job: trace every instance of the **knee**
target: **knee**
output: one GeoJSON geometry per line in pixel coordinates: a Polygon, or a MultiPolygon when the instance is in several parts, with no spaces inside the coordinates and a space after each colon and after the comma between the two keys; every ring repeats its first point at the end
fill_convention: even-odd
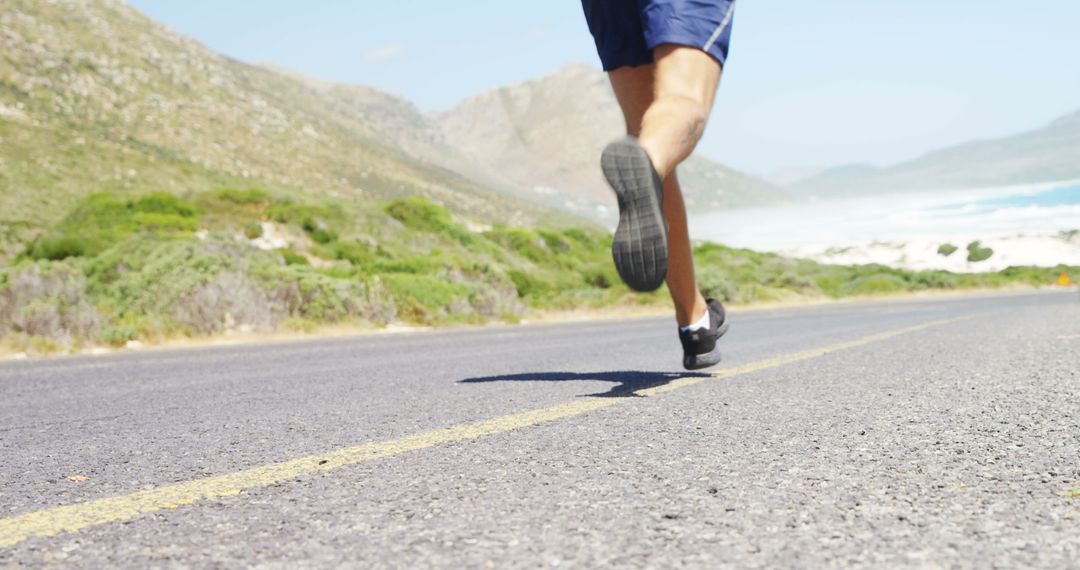
{"type": "Polygon", "coordinates": [[[709,108],[706,103],[699,98],[686,95],[674,95],[673,97],[678,100],[683,112],[691,122],[698,123],[703,127],[709,116],[709,108]]]}
{"type": "Polygon", "coordinates": [[[699,123],[703,125],[707,120],[709,115],[709,106],[699,98],[688,94],[678,93],[669,93],[661,95],[657,98],[654,104],[670,113],[684,118],[688,121],[697,124],[699,123]]]}

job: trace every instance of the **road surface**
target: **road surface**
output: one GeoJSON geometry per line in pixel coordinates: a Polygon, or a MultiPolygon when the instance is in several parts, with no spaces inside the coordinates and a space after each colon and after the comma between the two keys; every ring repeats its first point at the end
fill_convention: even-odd
{"type": "Polygon", "coordinates": [[[257,345],[157,351],[0,363],[0,565],[257,567],[696,567],[709,568],[841,567],[1080,568],[1080,306],[1075,290],[854,303],[734,313],[723,363],[710,375],[683,374],[673,321],[658,318],[456,330],[257,345]]]}

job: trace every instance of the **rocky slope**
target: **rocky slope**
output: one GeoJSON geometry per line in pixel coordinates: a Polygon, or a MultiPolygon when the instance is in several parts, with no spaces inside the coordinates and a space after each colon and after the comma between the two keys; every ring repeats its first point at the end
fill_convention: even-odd
{"type": "MultiPolygon", "coordinates": [[[[600,217],[611,216],[614,199],[598,168],[599,155],[605,143],[624,132],[624,124],[609,83],[603,73],[587,65],[575,64],[563,68],[548,77],[487,92],[468,99],[438,118],[446,141],[491,172],[497,173],[510,185],[523,189],[545,203],[600,217]]],[[[784,193],[767,183],[699,157],[694,157],[681,167],[680,174],[689,207],[699,210],[775,203],[786,199],[784,193]]]]}
{"type": "MultiPolygon", "coordinates": [[[[557,220],[561,224],[585,223],[551,208],[611,220],[613,199],[596,166],[602,144],[623,130],[621,119],[604,75],[593,68],[574,64],[547,78],[482,94],[437,117],[420,112],[412,103],[369,87],[332,84],[273,67],[247,64],[224,57],[150,19],[118,0],[9,0],[0,6],[0,259],[9,258],[28,235],[54,222],[83,196],[102,191],[139,193],[163,190],[185,195],[226,187],[259,187],[376,201],[417,194],[451,208],[457,215],[483,223],[533,224],[557,220]]],[[[703,159],[694,158],[681,171],[690,207],[701,209],[768,203],[784,197],[775,187],[703,159]]]]}
{"type": "Polygon", "coordinates": [[[421,194],[472,218],[527,223],[544,215],[541,210],[492,190],[427,158],[438,145],[437,135],[414,122],[420,114],[408,103],[369,88],[320,85],[287,74],[234,61],[172,31],[116,0],[6,0],[0,7],[0,188],[0,217],[10,229],[14,223],[45,224],[55,220],[83,195],[102,190],[189,192],[226,186],[260,186],[374,199],[421,194]]]}

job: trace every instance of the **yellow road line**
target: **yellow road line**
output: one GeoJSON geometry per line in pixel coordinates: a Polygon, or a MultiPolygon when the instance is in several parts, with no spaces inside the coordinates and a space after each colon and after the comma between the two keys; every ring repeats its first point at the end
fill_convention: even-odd
{"type": "MultiPolygon", "coordinates": [[[[224,475],[204,478],[123,495],[41,510],[0,520],[0,547],[8,547],[33,537],[49,537],[98,525],[129,520],[150,512],[176,508],[202,501],[238,495],[245,490],[279,483],[302,476],[325,472],[371,460],[450,443],[472,440],[516,430],[613,406],[627,400],[616,398],[588,397],[557,405],[407,436],[384,442],[371,443],[248,469],[224,475]]],[[[696,384],[710,378],[728,378],[776,367],[879,341],[950,322],[954,319],[931,322],[863,337],[859,339],[720,370],[708,377],[683,377],[663,385],[636,391],[639,396],[654,396],[696,384]]]]}

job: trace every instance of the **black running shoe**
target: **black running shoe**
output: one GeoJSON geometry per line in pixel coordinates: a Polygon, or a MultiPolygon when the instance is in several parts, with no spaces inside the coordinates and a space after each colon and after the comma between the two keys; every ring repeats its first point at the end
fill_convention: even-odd
{"type": "Polygon", "coordinates": [[[620,213],[619,223],[613,239],[612,256],[619,274],[626,284],[637,291],[646,292],[656,290],[665,281],[668,264],[668,251],[667,230],[662,208],[663,190],[661,180],[646,152],[634,138],[629,136],[610,143],[603,151],[601,163],[604,174],[617,196],[620,213]]]}
{"type": "Polygon", "coordinates": [[[710,324],[708,329],[685,332],[680,329],[679,335],[684,351],[683,365],[688,370],[696,370],[712,366],[720,362],[721,356],[717,341],[728,331],[729,325],[726,319],[726,313],[721,303],[714,299],[707,299],[710,324]]]}

